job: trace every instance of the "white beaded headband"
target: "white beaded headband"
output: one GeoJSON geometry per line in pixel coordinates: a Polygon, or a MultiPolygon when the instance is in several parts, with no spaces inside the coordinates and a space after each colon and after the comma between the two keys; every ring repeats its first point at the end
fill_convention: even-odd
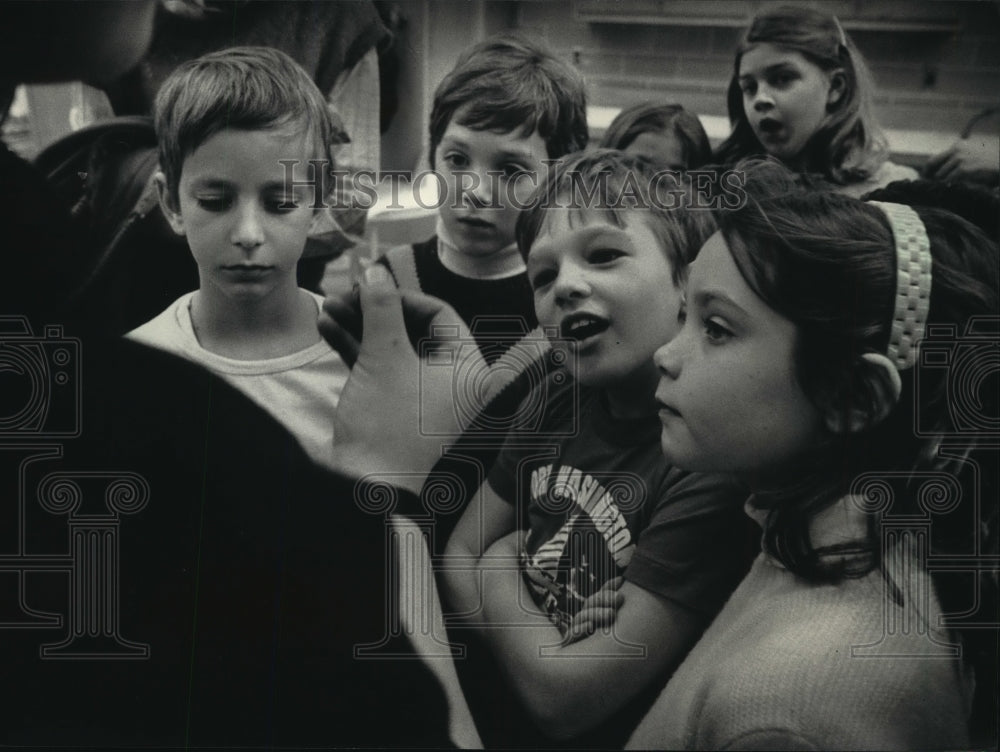
{"type": "Polygon", "coordinates": [[[917,343],[923,338],[929,309],[931,289],[931,261],[930,243],[925,227],[917,214],[911,207],[899,204],[873,201],[869,203],[880,208],[888,218],[894,238],[897,258],[897,286],[894,311],[889,343],[886,354],[899,371],[909,368],[915,364],[917,343]]]}

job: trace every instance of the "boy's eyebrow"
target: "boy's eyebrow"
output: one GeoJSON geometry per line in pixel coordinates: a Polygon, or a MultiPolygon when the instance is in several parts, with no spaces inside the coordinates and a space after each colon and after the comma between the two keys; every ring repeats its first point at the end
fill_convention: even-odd
{"type": "MultiPolygon", "coordinates": [[[[262,192],[271,193],[286,193],[289,188],[294,191],[311,188],[310,184],[306,182],[296,182],[288,184],[283,180],[272,180],[266,182],[259,188],[262,192]]],[[[192,188],[197,190],[214,189],[227,189],[233,186],[233,182],[222,178],[205,176],[195,179],[192,183],[192,188]]]]}
{"type": "MultiPolygon", "coordinates": [[[[528,149],[512,148],[501,150],[496,155],[502,159],[514,159],[533,160],[535,155],[528,149]]],[[[468,144],[464,140],[451,136],[442,138],[439,148],[446,145],[451,147],[465,150],[469,150],[468,144]]]]}
{"type": "MultiPolygon", "coordinates": [[[[578,241],[591,242],[605,235],[616,241],[625,241],[631,245],[631,237],[625,229],[609,225],[597,225],[580,227],[572,230],[578,241]]],[[[528,257],[529,262],[534,254],[538,251],[545,252],[560,245],[559,238],[546,237],[533,243],[529,250],[528,257]]]]}
{"type": "Polygon", "coordinates": [[[438,147],[448,144],[447,145],[463,149],[467,149],[468,147],[467,143],[463,140],[454,136],[443,136],[438,147]]]}
{"type": "Polygon", "coordinates": [[[266,182],[262,187],[262,190],[267,191],[279,191],[284,192],[288,187],[294,190],[300,188],[304,189],[313,187],[309,182],[291,181],[287,182],[283,180],[275,180],[266,182]]]}
{"type": "Polygon", "coordinates": [[[224,179],[208,176],[204,176],[194,180],[192,184],[194,188],[223,188],[231,186],[232,182],[224,179]]]}
{"type": "Polygon", "coordinates": [[[504,159],[516,159],[533,160],[533,155],[530,150],[509,149],[499,152],[499,156],[504,159]]]}

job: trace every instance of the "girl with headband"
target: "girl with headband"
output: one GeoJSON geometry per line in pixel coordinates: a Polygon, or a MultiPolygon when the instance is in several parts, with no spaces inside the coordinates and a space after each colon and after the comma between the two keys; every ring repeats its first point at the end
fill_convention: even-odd
{"type": "Polygon", "coordinates": [[[669,463],[693,471],[732,473],[748,483],[753,493],[745,509],[763,527],[762,552],[740,586],[666,686],[630,740],[630,747],[676,749],[968,749],[975,692],[988,696],[982,707],[995,715],[995,664],[989,666],[990,641],[995,661],[997,613],[995,470],[996,461],[998,272],[993,244],[976,228],[948,212],[891,204],[868,204],[832,193],[807,189],[779,164],[746,165],[748,202],[740,209],[718,213],[719,231],[708,240],[689,269],[681,332],[657,352],[662,449],[669,463]]]}
{"type": "Polygon", "coordinates": [[[755,16],[736,52],[733,74],[727,92],[727,106],[733,132],[717,149],[716,160],[727,165],[749,156],[770,154],[794,170],[822,174],[838,191],[859,197],[894,180],[917,178],[916,170],[888,162],[888,146],[872,112],[873,81],[863,58],[834,15],[808,7],[780,7],[755,16]]]}

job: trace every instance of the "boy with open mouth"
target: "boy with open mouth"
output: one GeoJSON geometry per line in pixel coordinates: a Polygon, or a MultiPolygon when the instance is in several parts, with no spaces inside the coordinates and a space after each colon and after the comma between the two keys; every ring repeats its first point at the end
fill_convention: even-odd
{"type": "Polygon", "coordinates": [[[518,222],[517,239],[526,264],[539,323],[569,342],[569,369],[553,373],[545,384],[545,409],[535,436],[508,440],[477,498],[467,507],[448,544],[443,574],[445,597],[494,656],[512,700],[496,701],[504,686],[494,686],[492,712],[505,718],[476,718],[485,743],[512,746],[572,739],[572,744],[615,748],[724,602],[743,570],[740,511],[744,493],[719,478],[679,471],[665,462],[659,449],[654,352],[677,332],[684,269],[714,225],[708,213],[667,207],[647,194],[656,189],[655,166],[647,159],[608,149],[567,157],[555,165],[518,222]],[[572,201],[574,185],[600,186],[586,202],[572,201]],[[492,727],[514,729],[519,738],[491,738],[492,727]],[[635,201],[620,201],[626,181],[640,192],[635,201]],[[608,613],[614,612],[614,629],[599,629],[608,613]]]}

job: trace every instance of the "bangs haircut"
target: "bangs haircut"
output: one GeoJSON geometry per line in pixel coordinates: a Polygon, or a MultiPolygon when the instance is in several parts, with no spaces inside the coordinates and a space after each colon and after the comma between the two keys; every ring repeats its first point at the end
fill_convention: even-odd
{"type": "Polygon", "coordinates": [[[888,157],[887,140],[875,121],[871,99],[874,83],[864,59],[833,15],[812,8],[787,6],[778,8],[755,17],[737,49],[732,77],[727,90],[727,109],[733,133],[717,148],[716,159],[726,165],[750,156],[763,155],[765,151],[753,132],[744,110],[743,93],[739,84],[739,71],[743,55],[758,44],[768,44],[801,54],[808,61],[826,73],[841,71],[844,78],[843,94],[836,103],[828,106],[825,120],[803,148],[806,171],[822,174],[833,183],[846,184],[863,181],[875,173],[888,157]]]}
{"type": "Polygon", "coordinates": [[[681,173],[666,170],[644,156],[628,154],[614,149],[597,149],[570,155],[551,166],[545,182],[538,187],[518,217],[515,236],[521,256],[527,260],[531,247],[544,227],[546,211],[555,208],[568,208],[570,225],[598,213],[618,228],[626,228],[640,217],[645,217],[650,228],[659,241],[671,264],[673,282],[679,287],[683,282],[688,265],[708,238],[715,232],[716,224],[711,210],[688,209],[693,191],[691,181],[681,173]]]}
{"type": "Polygon", "coordinates": [[[324,197],[334,165],[333,147],[344,140],[326,100],[304,69],[285,53],[274,48],[246,46],[217,51],[183,63],[167,78],[157,94],[154,106],[154,122],[158,140],[160,165],[172,194],[176,196],[184,160],[213,135],[225,129],[261,130],[293,128],[296,133],[308,133],[314,146],[311,158],[327,161],[317,177],[324,197]]]}
{"type": "Polygon", "coordinates": [[[581,76],[570,66],[522,36],[510,34],[490,39],[466,51],[436,89],[429,124],[430,165],[435,169],[435,152],[450,122],[473,129],[528,137],[536,130],[545,143],[548,156],[554,159],[584,148],[588,142],[585,87],[581,76]]]}

